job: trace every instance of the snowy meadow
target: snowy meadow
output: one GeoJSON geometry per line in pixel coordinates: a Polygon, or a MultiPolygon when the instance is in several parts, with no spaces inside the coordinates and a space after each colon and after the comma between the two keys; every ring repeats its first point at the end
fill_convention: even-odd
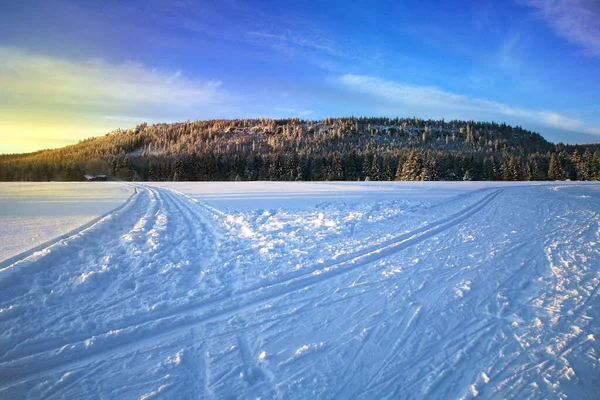
{"type": "Polygon", "coordinates": [[[97,182],[89,183],[0,184],[0,398],[341,398],[594,398],[600,388],[599,308],[600,268],[600,185],[595,183],[401,182],[333,182],[129,183],[97,182]]]}

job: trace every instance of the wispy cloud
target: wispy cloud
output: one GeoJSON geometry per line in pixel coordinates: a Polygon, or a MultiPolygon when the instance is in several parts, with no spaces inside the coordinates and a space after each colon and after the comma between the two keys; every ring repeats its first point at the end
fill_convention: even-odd
{"type": "Polygon", "coordinates": [[[74,142],[86,137],[103,134],[118,127],[127,128],[143,121],[151,122],[213,117],[228,98],[218,80],[201,81],[187,78],[179,71],[162,71],[134,63],[113,64],[103,60],[76,61],[30,53],[16,48],[0,47],[0,118],[3,122],[0,127],[0,137],[4,141],[17,142],[19,137],[38,137],[38,146],[55,147],[57,139],[74,142]]]}
{"type": "Polygon", "coordinates": [[[277,107],[273,110],[275,111],[282,114],[292,116],[308,116],[314,114],[313,110],[306,109],[286,108],[281,107],[277,107]]]}
{"type": "Polygon", "coordinates": [[[252,31],[248,32],[248,39],[251,43],[280,49],[293,47],[313,50],[324,53],[331,56],[340,57],[344,55],[331,41],[321,37],[318,39],[311,38],[306,36],[306,33],[301,33],[290,30],[286,30],[278,33],[272,33],[257,31],[252,31]]]}
{"type": "Polygon", "coordinates": [[[274,14],[267,8],[257,6],[245,1],[234,0],[202,4],[192,0],[182,0],[177,3],[158,1],[154,6],[161,10],[161,17],[160,22],[182,29],[192,34],[201,36],[205,35],[215,39],[245,45],[257,46],[270,49],[291,56],[300,55],[304,56],[308,53],[312,53],[336,58],[348,56],[348,49],[344,49],[311,21],[296,15],[292,18],[286,15],[274,14]]]}
{"type": "Polygon", "coordinates": [[[596,56],[600,56],[600,3],[596,0],[517,0],[521,3],[527,5],[536,9],[538,17],[546,21],[551,27],[557,35],[582,48],[587,53],[596,56]]]}
{"type": "MultiPolygon", "coordinates": [[[[493,116],[507,118],[513,121],[531,122],[565,130],[600,134],[600,128],[557,112],[514,107],[505,104],[484,99],[474,98],[459,94],[444,91],[434,87],[417,86],[370,76],[346,74],[338,78],[341,85],[348,89],[372,95],[394,105],[407,105],[420,106],[429,110],[435,109],[445,113],[459,115],[478,120],[493,116]]],[[[445,114],[448,118],[454,116],[445,114]]]]}
{"type": "MultiPolygon", "coordinates": [[[[41,108],[53,109],[69,107],[77,111],[101,114],[107,110],[116,111],[123,115],[141,115],[147,109],[155,110],[160,109],[167,111],[174,108],[213,104],[219,101],[221,82],[216,80],[200,81],[185,78],[179,71],[171,72],[157,70],[135,63],[112,64],[100,59],[84,61],[73,61],[33,54],[13,48],[0,47],[0,90],[6,97],[11,99],[11,105],[19,104],[34,111],[41,108]]],[[[9,105],[4,101],[0,105],[4,107],[9,105]]]]}
{"type": "Polygon", "coordinates": [[[495,54],[493,61],[498,65],[506,69],[512,70],[516,70],[520,65],[519,59],[515,53],[519,44],[520,39],[520,35],[517,33],[513,33],[506,36],[497,52],[495,54]]]}

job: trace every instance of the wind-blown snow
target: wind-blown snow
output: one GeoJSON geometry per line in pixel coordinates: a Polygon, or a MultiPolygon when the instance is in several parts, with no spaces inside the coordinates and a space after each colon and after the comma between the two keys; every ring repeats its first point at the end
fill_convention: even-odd
{"type": "Polygon", "coordinates": [[[552,183],[542,185],[358,183],[284,184],[280,183],[172,184],[133,185],[136,193],[114,212],[33,254],[25,256],[0,269],[0,398],[94,397],[139,398],[299,398],[593,398],[600,388],[598,290],[600,286],[600,184],[552,183]]]}

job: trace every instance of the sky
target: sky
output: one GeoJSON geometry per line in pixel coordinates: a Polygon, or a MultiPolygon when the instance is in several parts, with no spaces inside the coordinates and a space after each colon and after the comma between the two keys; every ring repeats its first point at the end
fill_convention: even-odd
{"type": "Polygon", "coordinates": [[[215,118],[286,117],[318,119],[330,116],[389,116],[505,122],[538,132],[551,141],[569,143],[600,142],[600,2],[596,0],[361,1],[155,0],[128,1],[0,0],[0,153],[16,153],[63,146],[119,128],[129,129],[143,122],[153,123],[215,118]]]}

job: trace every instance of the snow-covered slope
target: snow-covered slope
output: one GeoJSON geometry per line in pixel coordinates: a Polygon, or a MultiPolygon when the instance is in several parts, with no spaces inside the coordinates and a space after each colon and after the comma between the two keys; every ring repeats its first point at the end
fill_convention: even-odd
{"type": "MultiPolygon", "coordinates": [[[[454,186],[444,183],[418,187],[425,197],[411,195],[406,184],[389,185],[389,193],[379,200],[371,186],[366,196],[329,195],[334,189],[310,196],[310,204],[285,207],[285,198],[259,183],[254,190],[262,193],[251,208],[241,206],[243,199],[220,208],[216,197],[205,203],[200,185],[136,185],[136,194],[118,210],[77,233],[0,270],[0,398],[106,397],[121,398],[366,398],[594,398],[600,389],[598,289],[600,285],[600,186],[579,184],[454,186]],[[266,202],[264,197],[276,197],[278,204],[266,202]]],[[[235,190],[223,183],[222,195],[235,190]]]]}

